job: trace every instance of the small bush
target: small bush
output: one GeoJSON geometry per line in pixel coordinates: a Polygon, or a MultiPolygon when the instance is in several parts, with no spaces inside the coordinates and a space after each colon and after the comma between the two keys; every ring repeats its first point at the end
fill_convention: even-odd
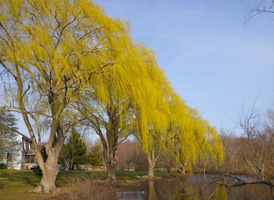
{"type": "Polygon", "coordinates": [[[53,197],[48,198],[45,200],[106,200],[115,199],[116,197],[116,193],[113,187],[110,185],[103,183],[99,183],[96,181],[92,180],[92,178],[82,179],[77,178],[75,179],[71,179],[70,182],[71,186],[68,191],[64,191],[60,194],[53,197]]]}
{"type": "MultiPolygon", "coordinates": [[[[30,168],[32,169],[31,170],[37,175],[42,175],[42,171],[38,163],[34,166],[30,168]]],[[[46,162],[48,156],[46,150],[45,146],[42,146],[41,151],[40,149],[43,159],[43,161],[46,162]]]]}
{"type": "Polygon", "coordinates": [[[0,163],[0,169],[7,169],[7,165],[3,163],[0,163]]]}
{"type": "Polygon", "coordinates": [[[42,172],[40,168],[39,164],[38,164],[34,165],[34,166],[30,168],[36,175],[42,175],[42,172]]]}

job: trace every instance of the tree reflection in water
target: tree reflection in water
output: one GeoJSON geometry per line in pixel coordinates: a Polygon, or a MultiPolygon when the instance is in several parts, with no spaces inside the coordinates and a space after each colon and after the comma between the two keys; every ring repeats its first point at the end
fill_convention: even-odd
{"type": "Polygon", "coordinates": [[[148,200],[153,200],[157,199],[157,197],[155,187],[155,181],[153,180],[149,180],[148,183],[148,200]]]}
{"type": "Polygon", "coordinates": [[[271,193],[268,186],[262,185],[246,185],[239,187],[226,187],[219,184],[213,183],[216,180],[220,180],[220,176],[216,175],[206,175],[207,181],[205,181],[204,177],[199,175],[194,175],[190,176],[185,176],[173,178],[168,178],[151,181],[145,181],[140,183],[123,186],[117,189],[117,194],[123,192],[124,194],[123,199],[138,200],[193,200],[204,199],[219,200],[250,199],[254,200],[265,199],[272,199],[271,193]]]}
{"type": "Polygon", "coordinates": [[[157,181],[156,185],[156,189],[158,196],[159,197],[155,199],[166,199],[183,200],[206,199],[226,200],[227,198],[226,188],[224,186],[220,186],[217,184],[208,184],[203,180],[200,179],[201,177],[193,179],[193,175],[190,179],[189,175],[176,178],[172,179],[162,179],[161,181],[157,181]]]}

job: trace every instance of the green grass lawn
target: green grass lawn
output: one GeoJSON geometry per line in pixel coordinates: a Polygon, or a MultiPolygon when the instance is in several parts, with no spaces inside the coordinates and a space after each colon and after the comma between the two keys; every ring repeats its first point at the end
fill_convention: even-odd
{"type": "MultiPolygon", "coordinates": [[[[24,199],[28,200],[45,199],[54,195],[27,193],[32,190],[37,186],[41,179],[41,176],[35,175],[32,171],[28,171],[20,170],[22,171],[12,170],[0,170],[0,199],[11,200],[24,200],[24,199]]],[[[103,180],[107,178],[107,171],[75,171],[77,170],[68,172],[62,171],[58,174],[56,182],[56,186],[64,190],[78,181],[82,179],[86,179],[91,177],[95,179],[103,180]]],[[[117,171],[117,176],[118,180],[131,180],[138,179],[142,176],[146,176],[147,172],[141,171],[135,171],[131,172],[127,171],[117,171]]],[[[156,172],[154,176],[165,176],[165,173],[156,172]]]]}
{"type": "Polygon", "coordinates": [[[47,195],[33,194],[27,192],[29,191],[35,188],[35,187],[39,182],[41,178],[41,177],[34,175],[32,171],[14,171],[8,170],[2,171],[1,169],[0,174],[0,199],[14,200],[25,199],[33,200],[38,199],[42,199],[51,195],[47,195]]]}

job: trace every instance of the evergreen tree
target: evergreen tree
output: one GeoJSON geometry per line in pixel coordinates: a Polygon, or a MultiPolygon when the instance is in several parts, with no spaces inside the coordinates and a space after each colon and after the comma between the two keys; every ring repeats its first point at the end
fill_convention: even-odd
{"type": "Polygon", "coordinates": [[[91,152],[89,153],[87,157],[87,161],[86,164],[90,164],[94,166],[101,166],[103,165],[102,150],[100,145],[96,145],[91,148],[91,152]]]}
{"type": "Polygon", "coordinates": [[[66,164],[68,170],[69,169],[73,169],[74,165],[77,165],[77,169],[79,164],[84,164],[86,160],[86,146],[81,135],[73,128],[69,139],[67,144],[64,144],[62,151],[60,155],[60,161],[66,164]]]}
{"type": "Polygon", "coordinates": [[[0,110],[0,162],[4,162],[6,160],[7,162],[11,162],[12,161],[15,154],[16,154],[19,147],[19,141],[16,140],[16,136],[15,131],[17,131],[18,128],[16,126],[17,120],[14,116],[14,115],[6,111],[2,110],[0,110]]]}

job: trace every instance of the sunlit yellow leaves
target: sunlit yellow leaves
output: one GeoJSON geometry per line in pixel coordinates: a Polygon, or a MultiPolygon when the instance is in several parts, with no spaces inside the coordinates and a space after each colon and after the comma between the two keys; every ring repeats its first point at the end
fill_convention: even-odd
{"type": "MultiPolygon", "coordinates": [[[[18,87],[22,87],[25,92],[29,82],[34,86],[33,91],[44,97],[54,94],[61,105],[76,101],[79,93],[87,90],[96,97],[98,103],[107,107],[115,103],[126,101],[130,103],[135,115],[139,133],[145,151],[157,142],[156,140],[166,140],[162,145],[166,144],[170,147],[174,146],[170,141],[174,138],[178,138],[185,159],[195,161],[201,154],[202,149],[206,148],[213,157],[221,150],[221,146],[218,142],[217,134],[214,128],[210,127],[206,121],[202,120],[196,111],[188,107],[185,103],[173,90],[162,69],[158,66],[155,53],[143,44],[134,42],[129,34],[129,24],[124,20],[108,17],[102,7],[90,0],[1,0],[0,5],[0,47],[1,53],[0,60],[4,63],[6,71],[11,74],[15,72],[19,75],[23,73],[22,82],[18,83],[18,87]]],[[[124,106],[117,112],[127,114],[124,106]]],[[[47,109],[44,105],[40,107],[45,114],[47,109]]]]}

